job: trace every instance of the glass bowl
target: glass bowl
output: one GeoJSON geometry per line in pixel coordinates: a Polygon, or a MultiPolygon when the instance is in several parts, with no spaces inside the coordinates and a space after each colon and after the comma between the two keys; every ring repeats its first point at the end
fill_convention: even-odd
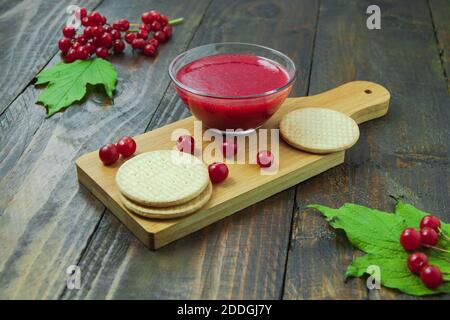
{"type": "Polygon", "coordinates": [[[251,130],[262,126],[279,108],[289,94],[296,76],[296,69],[292,60],[282,53],[270,48],[253,44],[230,42],[232,43],[217,43],[200,46],[186,51],[174,58],[169,67],[169,74],[175,86],[176,92],[197,119],[202,121],[205,127],[217,129],[224,132],[228,129],[234,129],[251,130]],[[186,65],[198,59],[221,54],[243,54],[256,56],[277,64],[286,72],[288,79],[286,84],[266,92],[251,95],[239,96],[224,96],[216,95],[206,92],[201,92],[182,83],[177,78],[178,71],[186,65]]]}

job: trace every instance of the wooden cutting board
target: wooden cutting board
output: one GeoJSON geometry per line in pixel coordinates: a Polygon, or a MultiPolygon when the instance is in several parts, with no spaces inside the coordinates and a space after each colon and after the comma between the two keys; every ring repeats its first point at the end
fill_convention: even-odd
{"type": "MultiPolygon", "coordinates": [[[[276,175],[261,175],[258,166],[254,164],[229,164],[230,175],[224,183],[215,185],[212,197],[207,205],[194,214],[181,218],[169,220],[152,220],[139,217],[125,209],[119,199],[119,192],[115,183],[115,175],[123,160],[119,160],[115,165],[107,167],[100,162],[97,151],[82,155],[76,162],[79,181],[84,185],[123,223],[147,246],[152,249],[157,249],[171,242],[196,231],[234,213],[344,162],[344,151],[325,155],[319,155],[303,152],[293,148],[280,139],[279,152],[279,169],[276,175]]],[[[354,81],[317,95],[298,98],[288,98],[277,113],[269,120],[263,128],[277,128],[282,116],[292,110],[305,107],[326,107],[350,115],[358,124],[387,114],[390,97],[390,93],[382,86],[371,82],[361,81],[354,81]]],[[[171,138],[172,131],[181,128],[188,129],[193,135],[194,125],[194,118],[190,117],[135,137],[137,144],[137,154],[157,149],[172,149],[175,143],[171,138]]]]}

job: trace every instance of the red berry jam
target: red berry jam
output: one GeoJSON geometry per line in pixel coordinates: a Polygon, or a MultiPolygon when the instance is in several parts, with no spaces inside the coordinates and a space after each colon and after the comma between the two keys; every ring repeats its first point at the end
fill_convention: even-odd
{"type": "Polygon", "coordinates": [[[281,65],[269,59],[249,54],[220,54],[201,58],[185,65],[176,74],[177,81],[184,85],[186,89],[177,86],[178,94],[198,119],[202,120],[205,126],[222,130],[239,128],[244,129],[257,128],[273,115],[289,93],[291,86],[287,86],[290,80],[287,72],[281,65]]]}

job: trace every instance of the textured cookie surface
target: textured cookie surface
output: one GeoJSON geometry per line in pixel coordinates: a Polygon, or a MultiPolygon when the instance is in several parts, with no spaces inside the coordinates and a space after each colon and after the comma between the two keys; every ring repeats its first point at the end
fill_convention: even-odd
{"type": "Polygon", "coordinates": [[[125,162],[119,169],[116,175],[116,183],[121,193],[131,200],[140,204],[156,207],[163,207],[172,206],[184,203],[196,197],[205,190],[209,182],[209,177],[206,165],[200,160],[189,154],[173,150],[159,150],[141,154],[125,162]]]}
{"type": "Polygon", "coordinates": [[[283,117],[280,123],[280,132],[284,140],[291,145],[299,149],[315,153],[329,153],[347,149],[356,143],[359,137],[359,129],[357,124],[353,119],[342,113],[330,109],[320,108],[306,108],[291,111],[283,117]]]}
{"type": "Polygon", "coordinates": [[[212,193],[212,186],[210,182],[203,192],[195,198],[186,203],[174,206],[168,207],[155,207],[143,206],[132,201],[120,194],[120,198],[123,204],[126,208],[134,213],[147,218],[163,219],[167,219],[181,217],[192,213],[196,211],[205,205],[211,197],[212,193]]]}

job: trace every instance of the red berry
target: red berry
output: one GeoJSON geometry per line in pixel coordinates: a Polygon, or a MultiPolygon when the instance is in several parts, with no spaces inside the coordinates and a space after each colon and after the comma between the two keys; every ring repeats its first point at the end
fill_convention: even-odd
{"type": "Polygon", "coordinates": [[[121,31],[121,26],[119,22],[117,21],[116,21],[112,23],[112,28],[116,30],[121,31]]]}
{"type": "Polygon", "coordinates": [[[159,31],[163,28],[162,27],[161,23],[157,21],[153,21],[150,26],[151,30],[154,31],[159,31]]]}
{"type": "Polygon", "coordinates": [[[163,26],[164,26],[168,25],[169,21],[167,16],[163,15],[161,15],[159,21],[163,26]]]}
{"type": "Polygon", "coordinates": [[[161,19],[161,15],[158,11],[154,10],[151,10],[149,13],[151,20],[152,21],[159,21],[161,19]]]}
{"type": "Polygon", "coordinates": [[[62,31],[63,35],[68,38],[70,38],[74,37],[76,33],[76,29],[73,27],[71,26],[67,26],[62,29],[62,31]]]}
{"type": "Polygon", "coordinates": [[[172,35],[172,27],[169,25],[167,25],[163,27],[162,31],[166,34],[167,38],[170,38],[172,35]]]}
{"type": "Polygon", "coordinates": [[[129,28],[129,21],[126,19],[120,19],[116,21],[112,24],[112,26],[113,28],[119,31],[127,31],[129,28]]]}
{"type": "Polygon", "coordinates": [[[437,244],[438,240],[438,234],[434,229],[427,227],[425,227],[420,230],[420,234],[421,242],[426,245],[434,246],[437,244]]]}
{"type": "Polygon", "coordinates": [[[138,31],[136,36],[138,37],[136,38],[147,39],[149,34],[147,30],[144,28],[143,28],[138,31]]]}
{"type": "Polygon", "coordinates": [[[152,45],[156,48],[158,48],[159,44],[158,40],[154,38],[152,38],[148,40],[147,43],[148,44],[152,45]]]}
{"type": "Polygon", "coordinates": [[[152,17],[150,12],[144,12],[141,17],[142,22],[145,24],[152,24],[150,23],[154,20],[152,20],[152,17]]]}
{"type": "Polygon", "coordinates": [[[146,44],[144,48],[144,54],[147,56],[152,57],[156,55],[157,51],[156,47],[154,47],[154,46],[150,44],[146,44]]]}
{"type": "Polygon", "coordinates": [[[112,46],[113,38],[113,37],[110,33],[106,33],[105,31],[101,37],[101,41],[103,46],[108,47],[108,48],[112,46]]]}
{"type": "Polygon", "coordinates": [[[93,37],[92,40],[92,44],[97,48],[102,46],[102,44],[101,37],[93,37]]]}
{"type": "Polygon", "coordinates": [[[133,40],[136,39],[136,33],[126,33],[125,37],[125,41],[130,44],[132,44],[133,40]]]}
{"type": "Polygon", "coordinates": [[[83,36],[87,39],[89,39],[93,37],[92,31],[92,27],[90,26],[86,27],[85,27],[83,31],[83,36]]]}
{"type": "Polygon", "coordinates": [[[81,19],[82,19],[87,16],[87,9],[84,7],[80,7],[77,12],[78,18],[81,19]]]}
{"type": "Polygon", "coordinates": [[[156,31],[154,34],[154,38],[155,38],[161,43],[165,43],[168,39],[166,35],[163,31],[156,31]]]}
{"type": "Polygon", "coordinates": [[[407,261],[407,265],[410,271],[415,274],[420,274],[421,270],[426,266],[428,265],[428,259],[426,255],[424,253],[420,252],[415,252],[409,256],[407,261]]]}
{"type": "Polygon", "coordinates": [[[420,273],[420,277],[422,281],[425,285],[427,287],[430,289],[434,289],[438,287],[443,281],[442,275],[440,269],[436,266],[431,265],[424,267],[420,273]]]}
{"type": "Polygon", "coordinates": [[[74,49],[78,49],[81,45],[82,44],[77,41],[73,41],[75,42],[72,42],[72,44],[71,48],[74,49]]]}
{"type": "Polygon", "coordinates": [[[107,25],[103,26],[104,33],[105,32],[111,33],[111,32],[116,29],[113,29],[110,25],[107,25]]]}
{"type": "Polygon", "coordinates": [[[118,39],[115,39],[113,43],[113,48],[115,53],[121,53],[123,52],[125,48],[125,44],[122,40],[118,39]]]}
{"type": "Polygon", "coordinates": [[[103,20],[102,16],[99,12],[95,11],[93,11],[89,16],[89,18],[92,22],[93,24],[98,25],[102,24],[103,20]]]}
{"type": "Polygon", "coordinates": [[[89,58],[90,54],[88,50],[83,46],[82,46],[78,48],[76,52],[77,56],[77,59],[83,60],[87,60],[89,58]]]}
{"type": "Polygon", "coordinates": [[[107,22],[107,18],[106,17],[102,15],[101,18],[101,25],[105,25],[107,22]]]}
{"type": "Polygon", "coordinates": [[[111,32],[110,32],[114,39],[121,39],[121,35],[119,31],[115,29],[112,29],[111,32]]]}
{"type": "Polygon", "coordinates": [[[88,39],[82,35],[78,35],[80,36],[76,36],[75,39],[78,42],[83,45],[86,44],[88,39]]]}
{"type": "Polygon", "coordinates": [[[101,38],[100,37],[102,36],[104,31],[102,26],[95,26],[93,27],[92,27],[91,31],[93,36],[101,38]]]}
{"type": "Polygon", "coordinates": [[[65,38],[61,38],[58,42],[58,46],[60,50],[64,53],[67,53],[69,49],[70,49],[72,44],[71,45],[71,40],[69,38],[63,37],[65,38]]]}
{"type": "Polygon", "coordinates": [[[237,154],[237,144],[231,141],[224,141],[222,145],[222,154],[226,157],[232,157],[232,156],[237,154]]]}
{"type": "Polygon", "coordinates": [[[420,235],[419,231],[418,231],[413,228],[408,228],[404,229],[400,236],[400,242],[404,249],[408,251],[415,250],[419,247],[420,247],[421,243],[420,235]]]}
{"type": "Polygon", "coordinates": [[[100,58],[105,58],[107,57],[109,52],[108,48],[104,47],[98,47],[96,50],[96,56],[100,58]]]}
{"type": "Polygon", "coordinates": [[[257,162],[259,166],[263,168],[267,168],[271,166],[274,160],[274,156],[273,155],[270,151],[266,150],[262,151],[260,151],[257,155],[257,162]]]}
{"type": "Polygon", "coordinates": [[[427,215],[421,219],[420,226],[421,229],[425,227],[428,227],[433,229],[438,232],[440,227],[441,227],[441,223],[439,218],[433,215],[427,215]]]}
{"type": "Polygon", "coordinates": [[[179,137],[176,143],[177,149],[182,152],[191,153],[189,154],[194,154],[195,148],[195,141],[193,137],[189,135],[183,135],[179,137]]]}
{"type": "Polygon", "coordinates": [[[92,22],[89,17],[85,16],[87,17],[82,18],[81,20],[81,24],[85,27],[92,26],[92,22]]]}
{"type": "Polygon", "coordinates": [[[123,157],[129,157],[135,153],[136,149],[136,142],[132,138],[128,136],[124,136],[116,143],[118,151],[123,157]]]}
{"type": "Polygon", "coordinates": [[[214,162],[208,166],[208,170],[211,182],[214,183],[219,183],[223,181],[227,178],[229,172],[228,168],[224,163],[214,162]]]}
{"type": "Polygon", "coordinates": [[[101,147],[99,150],[99,156],[101,161],[106,165],[110,165],[114,163],[118,160],[119,156],[119,153],[115,144],[110,143],[101,147]]]}
{"type": "Polygon", "coordinates": [[[119,20],[122,28],[121,31],[128,31],[129,29],[130,24],[128,20],[126,19],[121,19],[119,20]]]}
{"type": "Polygon", "coordinates": [[[64,60],[69,63],[70,63],[76,60],[77,58],[77,54],[76,49],[72,48],[70,48],[67,53],[64,57],[64,60]]]}
{"type": "Polygon", "coordinates": [[[84,46],[87,51],[88,51],[90,55],[94,53],[95,51],[95,46],[90,42],[89,42],[84,46]]]}
{"type": "Polygon", "coordinates": [[[138,38],[132,41],[131,45],[133,49],[142,49],[144,48],[146,44],[144,39],[138,38]]]}

